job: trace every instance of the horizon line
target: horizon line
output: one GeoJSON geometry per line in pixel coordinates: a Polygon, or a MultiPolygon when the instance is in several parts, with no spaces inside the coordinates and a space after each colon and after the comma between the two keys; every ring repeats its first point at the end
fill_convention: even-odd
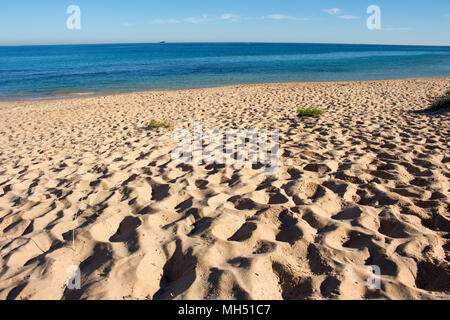
{"type": "Polygon", "coordinates": [[[27,47],[50,46],[69,46],[86,45],[84,46],[93,45],[122,45],[145,44],[221,44],[219,43],[228,44],[305,44],[328,45],[360,45],[383,46],[406,46],[429,47],[450,47],[450,45],[426,44],[400,44],[378,43],[357,43],[335,42],[291,42],[279,41],[281,42],[273,41],[173,41],[175,42],[167,41],[152,41],[150,42],[108,42],[86,43],[77,43],[43,44],[10,44],[0,45],[0,47],[27,47]]]}

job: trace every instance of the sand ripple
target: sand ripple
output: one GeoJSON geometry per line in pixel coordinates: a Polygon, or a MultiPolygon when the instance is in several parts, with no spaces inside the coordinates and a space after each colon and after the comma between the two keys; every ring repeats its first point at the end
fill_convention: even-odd
{"type": "Polygon", "coordinates": [[[374,298],[407,299],[450,299],[450,202],[449,198],[450,158],[449,146],[450,120],[448,114],[430,115],[413,113],[449,87],[450,79],[445,78],[374,82],[261,85],[123,95],[55,101],[0,103],[0,256],[0,299],[355,299],[374,298]],[[176,126],[192,129],[193,120],[203,120],[204,128],[280,128],[281,167],[275,176],[262,176],[258,168],[203,165],[175,165],[169,158],[173,145],[170,129],[144,130],[150,118],[171,120],[176,126]],[[382,273],[381,289],[373,291],[366,287],[368,265],[378,265],[382,273]],[[66,288],[67,268],[72,265],[80,266],[82,287],[79,291],[66,288]],[[296,108],[311,106],[322,107],[327,113],[319,119],[296,119],[296,108]]]}

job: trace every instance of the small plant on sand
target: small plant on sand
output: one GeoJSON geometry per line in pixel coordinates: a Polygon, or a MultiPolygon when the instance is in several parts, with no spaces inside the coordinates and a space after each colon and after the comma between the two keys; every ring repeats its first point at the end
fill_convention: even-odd
{"type": "Polygon", "coordinates": [[[324,112],[322,109],[316,108],[308,108],[306,109],[299,109],[298,112],[298,117],[302,118],[303,117],[317,117],[324,114],[324,112]]]}
{"type": "Polygon", "coordinates": [[[169,122],[165,120],[164,121],[160,121],[152,119],[149,123],[147,127],[151,129],[160,128],[168,128],[172,127],[172,124],[169,122]]]}
{"type": "Polygon", "coordinates": [[[445,95],[436,99],[427,110],[428,111],[436,111],[445,110],[443,109],[449,110],[450,108],[450,90],[448,90],[445,94],[445,95]]]}

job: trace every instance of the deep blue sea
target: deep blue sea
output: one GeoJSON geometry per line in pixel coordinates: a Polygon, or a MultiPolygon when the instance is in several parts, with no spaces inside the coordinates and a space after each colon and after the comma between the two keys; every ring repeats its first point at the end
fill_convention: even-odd
{"type": "Polygon", "coordinates": [[[370,80],[450,76],[450,47],[404,46],[317,44],[224,43],[166,43],[164,44],[122,44],[0,47],[0,100],[45,98],[89,94],[154,90],[196,88],[240,84],[300,81],[327,81],[370,80]]]}

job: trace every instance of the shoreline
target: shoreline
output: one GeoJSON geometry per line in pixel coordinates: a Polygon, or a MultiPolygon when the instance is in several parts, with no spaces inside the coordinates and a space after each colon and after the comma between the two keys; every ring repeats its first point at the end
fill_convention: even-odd
{"type": "Polygon", "coordinates": [[[197,88],[175,89],[160,89],[136,91],[110,91],[95,93],[76,93],[76,92],[65,95],[50,96],[43,98],[33,97],[18,99],[5,99],[7,100],[0,99],[0,107],[2,104],[17,103],[53,102],[57,101],[86,99],[128,95],[139,94],[174,92],[178,92],[198,90],[229,88],[239,87],[270,86],[297,85],[320,84],[341,84],[364,83],[378,82],[395,81],[403,81],[426,80],[432,79],[441,80],[450,80],[450,74],[449,76],[431,77],[404,78],[373,80],[334,81],[314,81],[274,82],[262,83],[240,84],[236,84],[221,86],[212,86],[197,88]]]}

